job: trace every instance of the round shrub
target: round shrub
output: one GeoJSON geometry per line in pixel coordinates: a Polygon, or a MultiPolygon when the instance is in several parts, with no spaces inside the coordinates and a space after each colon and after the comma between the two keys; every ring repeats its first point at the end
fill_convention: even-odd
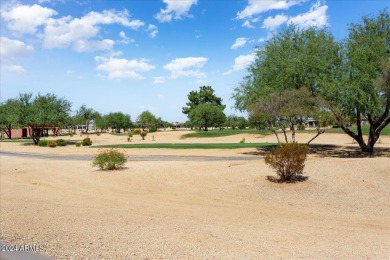
{"type": "Polygon", "coordinates": [[[76,147],[80,147],[81,146],[81,142],[75,142],[76,147]]]}
{"type": "Polygon", "coordinates": [[[88,137],[86,138],[84,138],[82,142],[82,145],[85,146],[91,146],[92,144],[92,142],[90,138],[88,137]]]}
{"type": "Polygon", "coordinates": [[[99,152],[94,159],[93,163],[92,161],[92,166],[95,167],[99,167],[99,169],[104,170],[113,170],[118,169],[123,167],[127,161],[127,159],[124,153],[115,149],[112,149],[108,150],[103,150],[99,152]]]}
{"type": "Polygon", "coordinates": [[[57,146],[66,146],[67,145],[66,141],[62,139],[59,139],[55,142],[57,142],[57,146]]]}
{"type": "Polygon", "coordinates": [[[147,137],[147,132],[146,131],[142,131],[140,134],[140,135],[142,138],[142,140],[145,140],[146,135],[147,137]]]}
{"type": "Polygon", "coordinates": [[[38,146],[41,147],[47,147],[48,143],[46,140],[39,140],[38,142],[38,146]]]}
{"type": "Polygon", "coordinates": [[[133,131],[133,135],[140,135],[142,131],[140,130],[142,129],[134,129],[133,131]]]}
{"type": "Polygon", "coordinates": [[[49,147],[53,148],[57,146],[57,142],[55,141],[48,141],[47,144],[49,147]]]}
{"type": "Polygon", "coordinates": [[[281,145],[269,152],[265,156],[265,163],[275,170],[279,177],[278,182],[294,182],[299,180],[303,172],[308,151],[308,146],[304,144],[294,143],[287,143],[281,145]]]}

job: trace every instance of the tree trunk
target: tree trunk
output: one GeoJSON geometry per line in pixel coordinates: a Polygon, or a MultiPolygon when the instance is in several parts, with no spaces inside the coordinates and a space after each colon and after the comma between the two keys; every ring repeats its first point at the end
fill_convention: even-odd
{"type": "Polygon", "coordinates": [[[325,129],[323,129],[321,130],[318,126],[317,128],[317,134],[311,139],[307,142],[307,146],[308,145],[321,134],[325,132],[325,129]]]}
{"type": "Polygon", "coordinates": [[[8,137],[8,139],[12,139],[12,128],[10,124],[9,127],[8,125],[5,129],[4,127],[4,132],[8,137]]]}
{"type": "Polygon", "coordinates": [[[293,117],[290,117],[290,130],[292,130],[292,141],[294,144],[295,140],[295,128],[293,120],[294,120],[293,117]]]}

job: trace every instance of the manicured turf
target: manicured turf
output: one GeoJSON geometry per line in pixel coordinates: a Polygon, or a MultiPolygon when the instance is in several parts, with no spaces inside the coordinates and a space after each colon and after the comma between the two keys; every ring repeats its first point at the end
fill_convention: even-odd
{"type": "Polygon", "coordinates": [[[13,142],[28,143],[33,143],[33,140],[31,139],[1,139],[0,142],[13,142]]]}
{"type": "Polygon", "coordinates": [[[175,149],[228,149],[251,148],[264,147],[277,145],[273,143],[149,143],[147,144],[129,144],[107,145],[91,146],[91,148],[154,148],[175,149]]]}
{"type": "MultiPolygon", "coordinates": [[[[325,133],[338,133],[345,134],[345,132],[340,128],[329,128],[325,130],[325,133]]],[[[390,135],[390,126],[386,126],[381,132],[381,135],[390,135]]],[[[363,136],[364,135],[368,136],[369,134],[369,127],[370,126],[366,125],[362,127],[363,136]]],[[[349,127],[350,130],[356,133],[357,133],[357,127],[355,126],[351,126],[353,127],[349,127]]],[[[303,131],[298,131],[301,132],[311,132],[316,130],[305,130],[303,131]]]]}
{"type": "Polygon", "coordinates": [[[200,131],[196,131],[193,133],[186,134],[181,136],[181,138],[190,138],[201,137],[199,138],[206,137],[219,137],[235,135],[242,134],[263,134],[267,135],[272,133],[270,132],[272,131],[264,130],[246,129],[241,130],[237,130],[227,129],[221,130],[217,129],[219,130],[200,131]]]}

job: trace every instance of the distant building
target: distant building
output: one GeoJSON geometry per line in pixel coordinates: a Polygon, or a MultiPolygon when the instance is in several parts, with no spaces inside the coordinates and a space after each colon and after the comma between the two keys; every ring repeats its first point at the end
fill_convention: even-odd
{"type": "MultiPolygon", "coordinates": [[[[11,138],[14,139],[18,139],[27,138],[31,137],[32,129],[31,127],[25,127],[21,128],[13,129],[11,131],[11,138]]],[[[42,127],[42,132],[43,130],[42,136],[49,136],[51,130],[54,136],[60,135],[60,127],[56,126],[44,126],[46,127],[42,127]]]]}

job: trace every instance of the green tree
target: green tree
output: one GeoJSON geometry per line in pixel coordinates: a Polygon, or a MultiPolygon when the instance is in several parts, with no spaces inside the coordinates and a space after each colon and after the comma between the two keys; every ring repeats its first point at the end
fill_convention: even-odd
{"type": "Polygon", "coordinates": [[[10,140],[12,137],[12,129],[18,126],[19,121],[20,107],[20,103],[18,100],[14,99],[8,99],[8,100],[1,104],[0,105],[0,130],[4,131],[4,132],[10,140]]]}
{"type": "Polygon", "coordinates": [[[248,125],[247,121],[244,116],[229,115],[226,120],[225,125],[227,127],[229,127],[233,129],[245,129],[248,125]]]}
{"type": "Polygon", "coordinates": [[[83,105],[77,110],[76,115],[77,121],[81,124],[86,126],[86,130],[85,133],[88,133],[90,123],[95,120],[95,119],[98,115],[98,112],[91,108],[89,108],[84,105],[83,105]]]}
{"type": "Polygon", "coordinates": [[[138,116],[137,121],[139,125],[142,128],[143,132],[145,128],[148,128],[150,132],[154,132],[157,131],[157,128],[159,124],[159,122],[155,115],[153,114],[149,111],[144,111],[138,116]]]}
{"type": "Polygon", "coordinates": [[[192,91],[188,94],[188,98],[189,102],[186,103],[187,107],[183,107],[182,112],[187,115],[190,120],[195,123],[206,131],[208,131],[208,127],[215,125],[222,124],[225,122],[220,122],[221,119],[226,117],[223,112],[226,106],[222,104],[222,99],[214,94],[214,89],[210,86],[201,86],[199,91],[192,91]],[[201,117],[200,115],[204,113],[207,109],[220,116],[215,116],[209,117],[205,116],[199,121],[201,117]],[[208,105],[206,106],[202,106],[202,108],[198,109],[199,105],[208,105]],[[210,121],[211,118],[214,118],[215,120],[210,121]],[[218,113],[222,112],[222,114],[218,113]]]}
{"type": "Polygon", "coordinates": [[[194,123],[205,131],[208,131],[208,127],[212,126],[217,127],[221,127],[224,122],[226,121],[226,117],[222,110],[222,109],[215,105],[211,104],[201,104],[196,107],[197,108],[192,109],[189,115],[189,116],[194,123]]]}
{"type": "Polygon", "coordinates": [[[115,113],[110,113],[105,116],[104,117],[104,121],[106,125],[106,126],[110,127],[118,133],[119,133],[123,128],[124,132],[133,126],[130,115],[122,113],[123,112],[113,112],[115,113]]]}
{"type": "Polygon", "coordinates": [[[364,17],[362,24],[354,24],[350,26],[348,39],[340,43],[336,42],[333,37],[326,29],[310,28],[306,30],[300,30],[292,26],[276,35],[262,47],[257,48],[257,58],[249,69],[249,74],[234,91],[235,106],[242,110],[248,110],[255,104],[272,93],[280,93],[284,90],[306,87],[316,99],[317,104],[321,109],[331,111],[342,129],[358,143],[363,152],[373,153],[374,146],[379,137],[380,133],[390,122],[389,110],[390,106],[388,76],[390,48],[390,23],[389,14],[386,9],[375,18],[364,17]],[[364,118],[368,120],[370,127],[368,142],[364,141],[361,127],[361,123],[364,118]],[[352,118],[357,127],[356,133],[349,129],[347,122],[352,118]]]}
{"type": "Polygon", "coordinates": [[[21,125],[25,125],[31,128],[30,134],[35,144],[39,144],[38,143],[43,134],[43,129],[48,126],[58,126],[65,122],[68,118],[71,106],[71,103],[67,100],[63,98],[59,98],[53,94],[49,94],[43,95],[39,94],[32,100],[32,94],[20,94],[19,100],[21,103],[20,109],[21,109],[19,120],[21,125]]]}

